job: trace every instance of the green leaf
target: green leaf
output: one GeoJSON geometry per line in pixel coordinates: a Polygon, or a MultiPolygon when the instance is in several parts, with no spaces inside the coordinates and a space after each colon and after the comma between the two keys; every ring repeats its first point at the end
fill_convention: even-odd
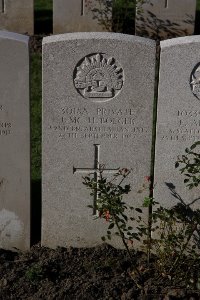
{"type": "Polygon", "coordinates": [[[111,223],[108,228],[108,229],[112,229],[114,227],[114,223],[111,223]]]}
{"type": "Polygon", "coordinates": [[[151,203],[151,198],[149,197],[145,197],[143,203],[143,207],[149,207],[151,203]]]}
{"type": "Polygon", "coordinates": [[[125,185],[124,192],[126,193],[130,192],[130,185],[125,185]]]}

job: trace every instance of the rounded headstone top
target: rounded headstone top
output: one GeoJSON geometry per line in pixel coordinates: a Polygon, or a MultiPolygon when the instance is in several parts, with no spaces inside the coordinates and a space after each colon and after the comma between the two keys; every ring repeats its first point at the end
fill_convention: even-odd
{"type": "Polygon", "coordinates": [[[0,31],[0,39],[4,39],[15,40],[19,42],[28,43],[29,41],[29,36],[28,36],[21,34],[16,33],[7,31],[0,31]]]}
{"type": "Polygon", "coordinates": [[[180,37],[167,40],[162,41],[160,42],[161,48],[168,47],[176,46],[195,43],[200,43],[200,36],[187,36],[185,37],[180,37]]]}
{"type": "Polygon", "coordinates": [[[146,44],[146,45],[154,47],[156,42],[153,40],[146,38],[130,35],[118,33],[97,32],[80,32],[76,33],[70,33],[55,35],[43,38],[43,45],[51,43],[60,42],[70,40],[85,40],[89,39],[102,40],[112,40],[136,43],[146,44]]]}

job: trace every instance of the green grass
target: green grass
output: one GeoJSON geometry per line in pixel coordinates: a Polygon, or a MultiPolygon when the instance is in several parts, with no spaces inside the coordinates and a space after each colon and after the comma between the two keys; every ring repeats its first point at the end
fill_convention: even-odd
{"type": "Polygon", "coordinates": [[[41,123],[42,89],[42,61],[41,54],[31,54],[30,80],[31,88],[31,100],[30,104],[31,110],[31,200],[32,198],[31,207],[31,245],[38,243],[41,239],[41,123]]]}
{"type": "Polygon", "coordinates": [[[52,10],[52,1],[54,0],[35,0],[34,6],[36,11],[45,10],[52,10]]]}
{"type": "Polygon", "coordinates": [[[32,176],[32,180],[36,181],[41,179],[41,111],[42,93],[42,89],[41,85],[42,79],[41,54],[33,54],[31,57],[31,162],[32,176]]]}
{"type": "Polygon", "coordinates": [[[197,10],[200,10],[200,0],[197,0],[197,10]]]}
{"type": "Polygon", "coordinates": [[[52,33],[53,27],[53,0],[35,0],[34,7],[35,11],[34,12],[34,21],[35,19],[34,30],[35,34],[48,34],[52,33]]]}

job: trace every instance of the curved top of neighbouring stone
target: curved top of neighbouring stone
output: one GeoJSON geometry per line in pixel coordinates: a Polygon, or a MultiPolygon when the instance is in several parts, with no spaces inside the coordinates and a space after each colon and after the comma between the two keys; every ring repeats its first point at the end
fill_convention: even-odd
{"type": "Polygon", "coordinates": [[[1,38],[5,39],[14,40],[20,42],[26,43],[27,44],[29,40],[29,37],[28,36],[16,33],[7,31],[0,31],[0,40],[1,38]]]}
{"type": "Polygon", "coordinates": [[[150,39],[136,36],[118,33],[95,32],[94,32],[80,32],[76,33],[70,33],[55,35],[43,38],[43,45],[51,43],[60,42],[68,40],[85,40],[89,39],[102,40],[111,40],[129,42],[135,42],[148,45],[149,46],[155,47],[155,41],[150,39]]]}
{"type": "Polygon", "coordinates": [[[200,43],[200,36],[188,36],[184,37],[180,37],[167,40],[161,41],[160,44],[162,48],[167,47],[169,47],[181,45],[197,43],[200,43]]]}

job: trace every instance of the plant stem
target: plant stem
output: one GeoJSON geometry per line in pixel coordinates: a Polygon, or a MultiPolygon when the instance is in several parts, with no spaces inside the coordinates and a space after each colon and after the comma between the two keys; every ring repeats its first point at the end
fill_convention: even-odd
{"type": "Polygon", "coordinates": [[[180,260],[182,256],[190,241],[193,235],[197,228],[198,224],[197,223],[193,225],[192,231],[188,237],[185,244],[183,245],[179,255],[178,256],[171,267],[169,271],[170,272],[171,272],[180,260]]]}
{"type": "MultiPolygon", "coordinates": [[[[118,231],[121,237],[123,243],[128,253],[131,260],[131,264],[132,262],[132,260],[133,258],[129,249],[125,240],[124,234],[120,227],[118,222],[115,216],[112,216],[115,224],[116,224],[118,231]]],[[[136,266],[132,266],[134,267],[134,269],[139,277],[140,281],[142,277],[140,272],[136,266]]],[[[135,281],[137,280],[134,280],[138,287],[143,288],[135,281]]]]}

